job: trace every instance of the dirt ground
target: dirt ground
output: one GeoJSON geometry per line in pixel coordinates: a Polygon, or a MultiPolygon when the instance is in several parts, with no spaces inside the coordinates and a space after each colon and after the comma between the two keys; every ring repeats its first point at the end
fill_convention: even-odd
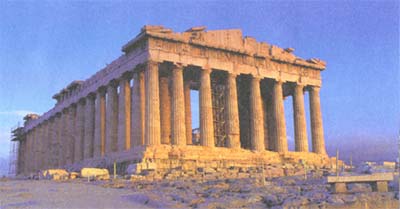
{"type": "Polygon", "coordinates": [[[0,182],[0,209],[13,208],[151,208],[143,204],[138,203],[136,198],[140,198],[140,196],[135,196],[135,191],[124,189],[114,189],[106,188],[96,185],[74,181],[64,182],[58,182],[46,180],[36,181],[38,180],[11,180],[0,182]]]}
{"type": "Polygon", "coordinates": [[[215,179],[211,180],[199,179],[166,180],[148,181],[132,181],[120,179],[107,181],[94,181],[88,182],[84,179],[78,179],[63,181],[41,180],[0,180],[0,209],[13,208],[206,208],[210,209],[225,208],[399,208],[398,182],[392,182],[389,192],[373,192],[369,184],[356,184],[350,185],[348,194],[332,194],[329,186],[323,177],[315,177],[309,176],[305,181],[304,176],[290,176],[263,180],[251,178],[241,179],[215,179]]]}

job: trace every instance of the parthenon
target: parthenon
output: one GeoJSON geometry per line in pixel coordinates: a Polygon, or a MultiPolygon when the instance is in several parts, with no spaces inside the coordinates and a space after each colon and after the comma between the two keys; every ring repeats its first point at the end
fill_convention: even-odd
{"type": "Polygon", "coordinates": [[[184,160],[203,164],[224,162],[239,165],[254,163],[255,159],[262,159],[266,161],[289,156],[305,156],[309,158],[327,159],[326,155],[320,100],[321,72],[327,67],[324,61],[314,58],[306,60],[295,56],[291,47],[285,49],[242,35],[242,31],[237,29],[221,30],[208,30],[204,27],[194,27],[180,33],[164,27],[145,25],[137,36],[122,47],[123,54],[103,69],[84,81],[74,81],[53,96],[56,102],[54,107],[42,115],[30,114],[26,116],[19,143],[17,173],[26,174],[40,170],[59,167],[108,166],[114,162],[131,164],[136,163],[153,163],[155,167],[162,169],[166,160],[175,160],[175,164],[184,165],[184,160]],[[284,108],[284,99],[292,95],[295,149],[289,152],[284,108]],[[309,104],[311,135],[311,145],[308,144],[307,125],[304,96],[305,91],[309,93],[309,104]],[[199,139],[192,137],[192,117],[199,119],[199,139]],[[192,115],[192,101],[199,101],[199,116],[192,115]],[[198,100],[191,98],[191,91],[198,91],[198,100]]]}

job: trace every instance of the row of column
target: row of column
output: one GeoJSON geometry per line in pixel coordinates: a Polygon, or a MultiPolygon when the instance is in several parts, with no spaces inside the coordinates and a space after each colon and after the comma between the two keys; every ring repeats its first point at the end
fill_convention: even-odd
{"type": "MultiPolygon", "coordinates": [[[[26,152],[25,157],[30,163],[26,163],[25,171],[31,171],[51,167],[61,166],[114,152],[128,150],[135,146],[144,145],[157,145],[162,143],[183,146],[192,143],[191,132],[190,85],[183,79],[183,65],[172,65],[171,72],[171,91],[168,90],[168,80],[164,81],[159,75],[159,62],[148,61],[144,70],[140,72],[129,73],[90,94],[38,126],[27,133],[26,152]],[[133,87],[130,86],[130,81],[133,76],[133,87]]],[[[270,149],[280,152],[286,152],[288,148],[287,144],[283,102],[282,82],[274,82],[269,108],[271,125],[265,129],[263,100],[260,90],[260,84],[261,78],[252,77],[251,82],[250,108],[251,148],[258,151],[270,149]],[[270,139],[266,140],[268,134],[270,139]]],[[[211,69],[201,69],[200,76],[199,100],[200,114],[200,145],[210,147],[215,146],[214,137],[212,96],[210,76],[211,69]]],[[[227,113],[227,146],[231,148],[240,148],[240,137],[238,99],[236,80],[237,75],[228,72],[226,101],[227,113]]],[[[293,97],[296,151],[308,151],[308,147],[304,106],[303,86],[298,85],[294,88],[293,97]]],[[[309,87],[313,152],[325,154],[319,92],[319,87],[309,87]]]]}
{"type": "MultiPolygon", "coordinates": [[[[159,109],[160,103],[159,90],[159,86],[164,86],[163,81],[158,84],[158,70],[156,65],[147,69],[146,74],[146,80],[150,83],[145,87],[150,93],[146,94],[146,101],[152,101],[146,108],[146,135],[146,144],[151,145],[160,144],[163,140],[164,136],[160,135],[160,125],[163,125],[163,129],[169,130],[165,126],[162,119],[160,124],[160,114],[159,109]]],[[[199,98],[200,106],[200,145],[212,147],[215,146],[214,138],[213,113],[210,76],[212,70],[208,69],[201,69],[200,80],[199,98]]],[[[288,148],[286,132],[283,98],[282,82],[274,82],[272,89],[272,105],[271,132],[270,149],[279,152],[287,152],[288,148]]],[[[264,124],[262,98],[260,91],[260,84],[261,78],[253,77],[251,81],[250,109],[251,127],[251,141],[252,149],[260,151],[269,147],[265,142],[264,124]]],[[[183,107],[185,104],[183,99],[182,68],[176,66],[173,70],[173,105],[172,112],[174,117],[171,121],[174,123],[172,127],[172,144],[185,145],[183,137],[183,128],[185,124],[183,120],[185,112],[183,107]]],[[[226,98],[227,100],[227,127],[228,147],[236,148],[240,148],[240,135],[237,92],[236,83],[236,75],[229,73],[227,80],[228,93],[226,98]]],[[[303,92],[304,86],[300,85],[296,85],[293,93],[296,151],[308,152],[308,146],[304,105],[304,96],[303,92]]],[[[323,135],[322,121],[320,105],[319,91],[319,87],[309,86],[310,97],[311,127],[312,133],[313,151],[320,154],[326,154],[323,135]]],[[[165,112],[169,113],[169,107],[165,105],[166,103],[161,102],[165,112]]],[[[162,95],[160,100],[164,100],[162,95]]]]}

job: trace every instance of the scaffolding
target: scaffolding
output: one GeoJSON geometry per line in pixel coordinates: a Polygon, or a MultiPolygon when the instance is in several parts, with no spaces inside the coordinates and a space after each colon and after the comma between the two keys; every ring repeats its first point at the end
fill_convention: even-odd
{"type": "Polygon", "coordinates": [[[11,129],[11,139],[9,151],[9,167],[8,174],[9,176],[13,176],[17,175],[18,171],[19,158],[19,154],[20,150],[19,149],[21,139],[22,141],[23,135],[23,128],[19,126],[21,125],[18,123],[19,124],[15,127],[11,129]]]}
{"type": "Polygon", "coordinates": [[[211,85],[212,87],[212,97],[213,115],[214,131],[215,141],[215,145],[218,147],[225,147],[226,145],[227,138],[226,131],[226,99],[226,87],[225,83],[221,81],[223,79],[219,78],[215,78],[217,79],[212,79],[211,85]]]}
{"type": "Polygon", "coordinates": [[[18,159],[17,152],[19,143],[15,141],[13,141],[10,143],[9,160],[9,166],[8,175],[10,176],[14,176],[16,175],[17,163],[18,159]]]}

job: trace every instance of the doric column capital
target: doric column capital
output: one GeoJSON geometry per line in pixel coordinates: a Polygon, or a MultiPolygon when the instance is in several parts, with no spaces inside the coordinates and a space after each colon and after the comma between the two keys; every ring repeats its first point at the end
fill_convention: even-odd
{"type": "Polygon", "coordinates": [[[156,61],[152,60],[148,60],[143,64],[149,67],[158,67],[158,66],[160,63],[156,61]]]}
{"type": "Polygon", "coordinates": [[[305,84],[296,82],[294,85],[295,87],[300,88],[304,88],[306,85],[305,84]]]}
{"type": "Polygon", "coordinates": [[[67,108],[72,109],[73,109],[77,107],[77,104],[75,103],[73,103],[67,108]]]}
{"type": "Polygon", "coordinates": [[[87,100],[95,100],[96,98],[96,94],[92,92],[87,95],[87,100]]]}
{"type": "Polygon", "coordinates": [[[138,80],[141,76],[145,76],[144,75],[143,71],[137,71],[132,74],[134,75],[132,75],[134,80],[138,80]]]}
{"type": "Polygon", "coordinates": [[[78,101],[79,106],[80,105],[84,105],[86,102],[86,97],[82,97],[84,98],[80,98],[78,101]]]}
{"type": "Polygon", "coordinates": [[[183,70],[185,66],[186,67],[187,66],[181,63],[173,63],[172,66],[172,70],[183,70]]]}
{"type": "Polygon", "coordinates": [[[211,74],[212,70],[210,67],[206,66],[204,67],[202,67],[201,70],[204,74],[211,74]]]}
{"type": "Polygon", "coordinates": [[[236,78],[238,75],[238,73],[234,72],[227,72],[228,76],[228,78],[236,78]]]}
{"type": "Polygon", "coordinates": [[[120,82],[116,79],[114,79],[110,81],[108,85],[112,87],[117,88],[119,83],[120,82]]]}
{"type": "Polygon", "coordinates": [[[320,91],[320,87],[318,86],[310,86],[308,87],[309,91],[319,92],[320,91]]]}
{"type": "Polygon", "coordinates": [[[55,118],[55,115],[54,115],[52,116],[47,120],[51,123],[54,122],[55,118]]]}
{"type": "Polygon", "coordinates": [[[97,91],[100,95],[104,96],[106,93],[106,87],[104,86],[100,86],[102,87],[99,87],[97,91]]]}
{"type": "Polygon", "coordinates": [[[292,95],[296,94],[297,93],[295,92],[300,90],[303,94],[305,90],[306,91],[305,85],[301,83],[293,83],[295,84],[291,85],[292,91],[292,95]]]}
{"type": "Polygon", "coordinates": [[[69,109],[68,111],[69,107],[67,107],[63,109],[62,112],[63,114],[68,113],[69,109]]]}
{"type": "Polygon", "coordinates": [[[312,92],[317,92],[317,94],[320,90],[320,86],[315,86],[307,85],[306,87],[305,85],[305,90],[309,92],[314,91],[312,92]]]}
{"type": "Polygon", "coordinates": [[[57,112],[54,116],[58,118],[60,117],[62,113],[61,112],[57,112]]]}
{"type": "Polygon", "coordinates": [[[275,84],[281,85],[285,82],[284,81],[280,79],[276,79],[274,80],[273,80],[275,84]]]}
{"type": "Polygon", "coordinates": [[[120,78],[118,79],[121,84],[122,81],[129,80],[133,77],[133,72],[131,71],[126,71],[128,72],[124,72],[120,78]]]}
{"type": "Polygon", "coordinates": [[[257,82],[261,81],[262,77],[258,75],[252,75],[252,79],[255,81],[259,81],[257,82]]]}

